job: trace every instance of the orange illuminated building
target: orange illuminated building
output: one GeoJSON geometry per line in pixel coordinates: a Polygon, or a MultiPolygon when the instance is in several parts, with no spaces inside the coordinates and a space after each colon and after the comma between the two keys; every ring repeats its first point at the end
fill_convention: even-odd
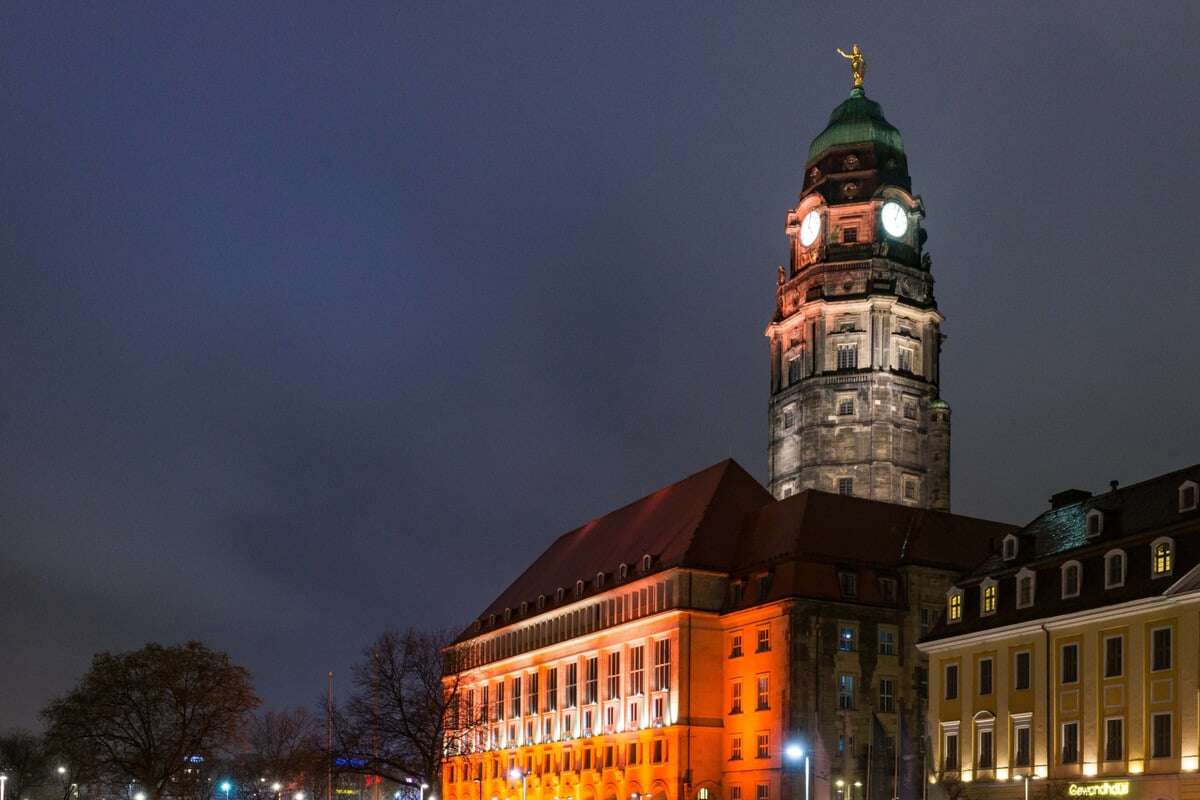
{"type": "Polygon", "coordinates": [[[924,723],[919,694],[924,662],[913,647],[924,626],[931,625],[955,577],[984,556],[990,542],[1011,528],[941,512],[813,491],[778,500],[734,462],[724,461],[561,536],[467,628],[448,652],[453,668],[446,681],[459,691],[459,715],[448,736],[441,797],[445,800],[637,800],[772,800],[804,796],[805,758],[784,756],[788,743],[804,749],[811,778],[810,795],[825,800],[893,797],[903,772],[920,777],[921,759],[897,744],[898,735],[919,743],[924,723]]]}

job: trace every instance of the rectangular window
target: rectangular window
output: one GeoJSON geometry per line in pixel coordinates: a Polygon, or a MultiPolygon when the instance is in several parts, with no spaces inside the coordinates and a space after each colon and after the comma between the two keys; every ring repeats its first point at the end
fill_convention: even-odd
{"type": "Polygon", "coordinates": [[[611,745],[607,745],[604,750],[604,767],[610,769],[614,766],[614,747],[611,745]]]}
{"type": "Polygon", "coordinates": [[[770,628],[767,626],[757,628],[757,637],[756,652],[766,652],[770,651],[770,628]]]}
{"type": "Polygon", "coordinates": [[[640,712],[640,701],[634,701],[629,704],[629,724],[631,728],[636,730],[639,726],[640,712]]]}
{"type": "Polygon", "coordinates": [[[1151,758],[1169,758],[1172,754],[1172,715],[1168,713],[1157,713],[1152,715],[1152,743],[1151,758]]]}
{"type": "Polygon", "coordinates": [[[769,737],[769,733],[765,732],[761,732],[756,735],[756,758],[761,759],[765,759],[770,757],[769,737]]]}
{"type": "Polygon", "coordinates": [[[945,668],[945,690],[944,695],[947,700],[958,698],[958,664],[947,664],[945,668]]]}
{"type": "Polygon", "coordinates": [[[627,745],[626,761],[627,765],[636,765],[639,763],[638,742],[629,742],[627,745]]]}
{"type": "Polygon", "coordinates": [[[955,592],[949,595],[947,601],[947,614],[949,621],[954,622],[960,621],[962,617],[962,593],[955,592]]]}
{"type": "Polygon", "coordinates": [[[584,700],[585,704],[591,704],[597,702],[598,698],[598,657],[590,657],[585,662],[585,681],[584,700]]]}
{"type": "Polygon", "coordinates": [[[855,573],[849,572],[839,572],[839,583],[842,597],[849,599],[857,598],[857,577],[855,573]]]}
{"type": "Polygon", "coordinates": [[[1023,650],[1014,657],[1013,672],[1013,688],[1018,690],[1029,689],[1029,660],[1030,656],[1028,650],[1023,650]]]}
{"type": "Polygon", "coordinates": [[[1169,670],[1172,666],[1172,632],[1170,627],[1155,629],[1152,633],[1152,671],[1169,670]]]}
{"type": "Polygon", "coordinates": [[[879,711],[889,713],[894,712],[894,679],[890,678],[881,678],[879,682],[879,711]]]}
{"type": "Polygon", "coordinates": [[[858,229],[855,227],[848,227],[843,230],[843,243],[857,243],[858,239],[858,229]]]}
{"type": "Polygon", "coordinates": [[[743,656],[742,634],[740,631],[731,634],[730,658],[735,658],[743,656]]]}
{"type": "Polygon", "coordinates": [[[527,706],[527,713],[532,714],[538,713],[539,674],[535,672],[528,675],[527,706]]]}
{"type": "Polygon", "coordinates": [[[769,783],[756,783],[755,800],[769,800],[769,783]]]}
{"type": "Polygon", "coordinates": [[[908,420],[917,420],[917,405],[915,400],[906,398],[903,401],[902,409],[903,417],[908,420]]]}
{"type": "Polygon", "coordinates": [[[979,661],[979,695],[988,695],[992,694],[993,662],[991,658],[984,658],[979,661]]]}
{"type": "Polygon", "coordinates": [[[994,584],[987,584],[982,589],[982,614],[991,614],[995,613],[997,605],[997,586],[994,584]]]}
{"type": "Polygon", "coordinates": [[[511,684],[511,716],[518,719],[521,715],[521,677],[513,677],[511,684]]]}
{"type": "Polygon", "coordinates": [[[856,369],[858,365],[857,348],[857,344],[842,344],[837,347],[837,368],[841,370],[856,369]]]}
{"type": "Polygon", "coordinates": [[[608,661],[608,671],[606,679],[606,699],[611,700],[618,699],[620,695],[621,661],[621,657],[620,652],[614,652],[609,654],[608,661]]]}
{"type": "Polygon", "coordinates": [[[944,737],[943,760],[943,770],[950,771],[956,771],[959,767],[959,757],[958,736],[957,732],[947,732],[944,737]]]}
{"type": "Polygon", "coordinates": [[[658,691],[670,690],[670,669],[671,643],[669,639],[657,640],[655,645],[654,688],[658,691]]]}
{"type": "Polygon", "coordinates": [[[756,710],[765,710],[769,708],[769,676],[764,674],[757,676],[756,685],[756,710]]]}
{"type": "Polygon", "coordinates": [[[855,414],[854,403],[854,395],[845,395],[838,398],[837,414],[841,416],[848,416],[855,414]]]}
{"type": "Polygon", "coordinates": [[[979,731],[978,739],[977,767],[981,769],[992,769],[994,765],[993,731],[992,728],[979,731]]]}
{"type": "Polygon", "coordinates": [[[903,480],[903,496],[905,500],[914,501],[918,499],[918,485],[916,477],[905,476],[903,480]]]}
{"type": "Polygon", "coordinates": [[[846,674],[840,674],[838,681],[838,705],[840,709],[853,709],[855,704],[854,701],[854,676],[846,674]]]}
{"type": "Polygon", "coordinates": [[[880,628],[879,633],[879,653],[882,655],[895,655],[896,651],[896,632],[891,629],[880,628]]]}
{"type": "Polygon", "coordinates": [[[1024,608],[1033,604],[1034,581],[1032,576],[1028,575],[1023,575],[1018,577],[1018,593],[1017,604],[1019,608],[1024,608]]]}
{"type": "Polygon", "coordinates": [[[852,625],[842,624],[839,628],[838,650],[844,652],[852,652],[856,650],[856,633],[855,629],[852,625]]]}
{"type": "Polygon", "coordinates": [[[503,720],[505,717],[505,710],[504,695],[505,683],[502,681],[496,684],[495,699],[495,720],[503,720]]]}
{"type": "Polygon", "coordinates": [[[729,786],[729,794],[730,800],[743,800],[742,795],[741,786],[729,786]]]}
{"type": "Polygon", "coordinates": [[[565,707],[570,708],[574,708],[577,704],[577,663],[569,663],[566,667],[565,690],[565,707]]]}
{"type": "Polygon", "coordinates": [[[1105,737],[1104,752],[1106,761],[1119,761],[1124,760],[1123,727],[1123,718],[1110,718],[1105,721],[1105,737]]]}
{"type": "Polygon", "coordinates": [[[741,680],[734,680],[731,685],[731,706],[730,713],[742,713],[742,684],[741,680]]]}
{"type": "Polygon", "coordinates": [[[666,741],[663,739],[654,739],[652,743],[652,763],[659,764],[666,762],[666,741]]]}
{"type": "Polygon", "coordinates": [[[1123,637],[1119,636],[1106,637],[1104,641],[1105,647],[1104,674],[1105,678],[1114,677],[1120,677],[1123,673],[1123,637]]]}
{"type": "Polygon", "coordinates": [[[1062,646],[1061,651],[1060,678],[1060,683],[1074,683],[1078,681],[1078,671],[1079,667],[1078,652],[1078,645],[1073,643],[1062,646]]]}
{"type": "Polygon", "coordinates": [[[665,704],[663,696],[658,696],[653,698],[652,707],[654,723],[661,726],[665,721],[665,704]]]}
{"type": "Polygon", "coordinates": [[[1061,748],[1061,763],[1066,764],[1076,763],[1079,761],[1078,738],[1078,722],[1069,722],[1062,725],[1061,748]]]}
{"type": "Polygon", "coordinates": [[[558,672],[557,668],[550,668],[547,673],[547,679],[545,703],[547,711],[556,711],[558,706],[558,672]]]}
{"type": "MultiPolygon", "coordinates": [[[[794,423],[794,412],[790,410],[785,410],[783,414],[783,425],[785,429],[790,429],[794,423]]],[[[793,381],[797,380],[798,369],[795,369],[796,365],[795,361],[789,362],[793,368],[793,371],[789,378],[793,381]]]]}
{"type": "Polygon", "coordinates": [[[1014,728],[1014,766],[1019,767],[1026,767],[1030,766],[1031,736],[1031,727],[1027,724],[1019,725],[1014,728]]]}
{"type": "Polygon", "coordinates": [[[740,760],[743,758],[742,751],[742,741],[741,736],[734,736],[731,738],[730,749],[730,760],[740,760]]]}
{"type": "Polygon", "coordinates": [[[845,496],[853,496],[853,479],[848,477],[838,478],[837,486],[838,490],[838,494],[845,496]]]}
{"type": "Polygon", "coordinates": [[[879,583],[881,600],[886,603],[895,603],[898,595],[897,590],[897,583],[895,579],[889,578],[880,578],[879,583]]]}
{"type": "Polygon", "coordinates": [[[914,352],[911,348],[898,348],[898,367],[900,371],[913,373],[914,352]]]}
{"type": "Polygon", "coordinates": [[[644,694],[644,646],[638,646],[630,649],[630,684],[629,686],[631,695],[639,695],[644,694]]]}
{"type": "Polygon", "coordinates": [[[1113,588],[1122,586],[1124,583],[1124,554],[1119,552],[1111,555],[1106,559],[1106,588],[1113,588]]]}

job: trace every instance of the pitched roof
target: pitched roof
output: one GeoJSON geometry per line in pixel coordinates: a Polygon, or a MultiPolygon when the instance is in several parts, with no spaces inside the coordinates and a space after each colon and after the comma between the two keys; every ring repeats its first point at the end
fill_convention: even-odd
{"type": "Polygon", "coordinates": [[[622,563],[627,564],[631,575],[639,574],[642,556],[652,556],[651,573],[676,566],[722,569],[733,559],[739,531],[749,513],[772,501],[771,495],[737,463],[729,458],[561,535],[481,613],[482,620],[528,601],[531,608],[539,595],[545,595],[551,604],[559,586],[567,590],[566,602],[573,602],[575,582],[584,580],[587,593],[595,591],[592,581],[599,572],[614,573],[622,563]]]}

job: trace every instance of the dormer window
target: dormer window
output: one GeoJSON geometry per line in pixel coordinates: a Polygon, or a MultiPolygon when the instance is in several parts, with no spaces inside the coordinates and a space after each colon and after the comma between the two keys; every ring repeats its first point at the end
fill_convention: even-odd
{"type": "Polygon", "coordinates": [[[1076,597],[1080,594],[1081,586],[1081,564],[1077,561],[1069,561],[1062,565],[1061,570],[1061,595],[1063,599],[1076,597]]]}
{"type": "Polygon", "coordinates": [[[962,604],[963,596],[961,590],[953,588],[947,596],[947,620],[952,623],[961,621],[962,617],[962,604]]]}
{"type": "Polygon", "coordinates": [[[997,609],[997,597],[998,593],[997,584],[994,580],[988,580],[984,581],[981,585],[980,590],[980,600],[981,614],[985,616],[994,614],[997,609]]]}
{"type": "Polygon", "coordinates": [[[578,598],[582,597],[584,593],[584,582],[581,580],[577,580],[575,587],[575,597],[578,598]]]}
{"type": "Polygon", "coordinates": [[[642,563],[641,567],[643,573],[647,573],[651,570],[653,559],[650,554],[647,554],[642,557],[642,563]]]}
{"type": "Polygon", "coordinates": [[[495,627],[497,618],[495,613],[489,615],[488,623],[489,627],[495,627]]]}
{"type": "Polygon", "coordinates": [[[620,580],[625,580],[628,576],[628,565],[622,562],[618,568],[618,576],[620,580]]]}
{"type": "Polygon", "coordinates": [[[555,595],[555,599],[556,603],[562,603],[565,598],[565,587],[557,587],[555,595]]]}
{"type": "Polygon", "coordinates": [[[1019,541],[1015,535],[1010,534],[1003,538],[1002,549],[1002,556],[1004,560],[1009,561],[1015,559],[1017,555],[1019,541]]]}
{"type": "Polygon", "coordinates": [[[1093,509],[1087,513],[1086,519],[1087,535],[1091,537],[1099,536],[1103,529],[1104,517],[1103,513],[1099,510],[1093,509]]]}
{"type": "Polygon", "coordinates": [[[1016,605],[1018,609],[1031,607],[1034,602],[1036,587],[1036,577],[1034,571],[1027,569],[1023,569],[1018,572],[1016,577],[1017,589],[1016,605]]]}
{"type": "Polygon", "coordinates": [[[505,622],[510,621],[512,616],[512,609],[507,607],[503,611],[503,618],[505,622]]]}
{"type": "Polygon", "coordinates": [[[598,590],[603,589],[605,582],[605,573],[599,572],[596,576],[594,581],[595,587],[598,590]]]}
{"type": "Polygon", "coordinates": [[[1181,513],[1197,509],[1200,499],[1200,486],[1194,481],[1186,481],[1178,488],[1178,508],[1181,513]]]}
{"type": "Polygon", "coordinates": [[[1105,588],[1109,589],[1123,586],[1125,582],[1125,554],[1123,550],[1110,550],[1105,556],[1105,588]]]}
{"type": "Polygon", "coordinates": [[[522,601],[520,605],[520,610],[519,612],[521,616],[525,616],[528,611],[528,605],[527,601],[522,601]]]}
{"type": "Polygon", "coordinates": [[[545,608],[546,602],[546,597],[544,594],[540,594],[537,599],[537,610],[541,611],[545,608]]]}
{"type": "Polygon", "coordinates": [[[1151,543],[1152,567],[1152,577],[1157,578],[1171,575],[1173,571],[1174,553],[1174,545],[1173,540],[1167,537],[1162,537],[1151,543]]]}

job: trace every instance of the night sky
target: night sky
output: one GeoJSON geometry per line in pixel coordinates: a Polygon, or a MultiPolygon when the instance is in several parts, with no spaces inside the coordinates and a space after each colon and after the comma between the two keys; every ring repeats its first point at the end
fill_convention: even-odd
{"type": "Polygon", "coordinates": [[[0,692],[0,726],[35,726],[43,702],[71,686],[95,651],[198,638],[248,666],[269,705],[310,704],[385,626],[465,624],[559,532],[731,455],[762,480],[766,469],[767,340],[777,266],[786,260],[785,213],[798,194],[807,146],[849,89],[849,69],[833,50],[859,41],[871,63],[866,90],[903,134],[916,192],[923,195],[939,303],[947,317],[943,393],[954,409],[953,496],[955,511],[1025,523],[1055,490],[1135,481],[1200,460],[1200,285],[1195,188],[1200,180],[1200,4],[1118,3],[777,4],[755,3],[254,3],[6,3],[0,11],[0,692]]]}

